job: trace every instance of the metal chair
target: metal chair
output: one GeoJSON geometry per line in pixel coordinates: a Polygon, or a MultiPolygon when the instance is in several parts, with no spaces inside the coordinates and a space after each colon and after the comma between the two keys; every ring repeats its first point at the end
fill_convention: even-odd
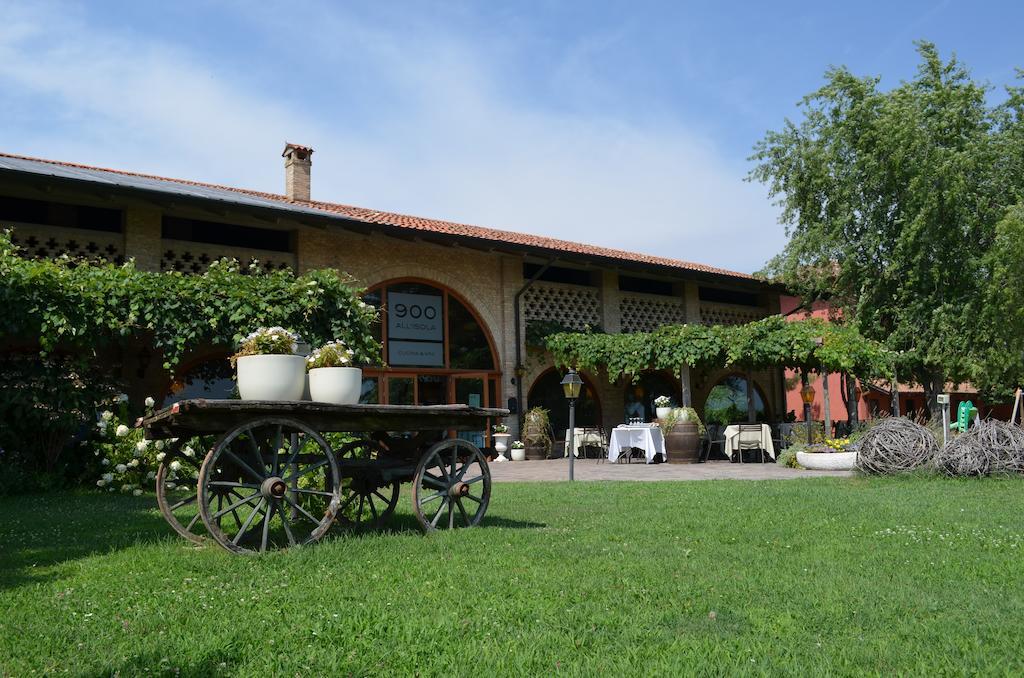
{"type": "Polygon", "coordinates": [[[751,450],[756,449],[760,451],[760,462],[764,463],[764,452],[765,444],[763,438],[763,429],[761,424],[740,424],[738,428],[737,441],[737,448],[738,462],[743,464],[743,454],[745,450],[751,450]]]}
{"type": "Polygon", "coordinates": [[[716,424],[708,424],[706,427],[706,436],[702,443],[702,448],[698,460],[699,463],[707,462],[713,449],[717,444],[719,453],[725,454],[725,448],[724,427],[716,424]]]}

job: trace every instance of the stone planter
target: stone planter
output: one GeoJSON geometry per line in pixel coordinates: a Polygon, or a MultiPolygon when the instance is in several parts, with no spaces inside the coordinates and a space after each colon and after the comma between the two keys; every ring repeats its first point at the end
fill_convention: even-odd
{"type": "Polygon", "coordinates": [[[344,405],[358,403],[362,385],[362,369],[350,367],[323,367],[309,370],[309,392],[311,400],[321,402],[344,405]]]}
{"type": "Polygon", "coordinates": [[[298,355],[252,355],[239,357],[236,363],[237,381],[240,397],[245,400],[297,401],[302,399],[305,388],[305,368],[306,358],[298,355]]]}
{"type": "Polygon", "coordinates": [[[511,434],[507,433],[494,433],[492,435],[494,443],[494,448],[497,453],[502,454],[508,450],[511,434]]]}
{"type": "Polygon", "coordinates": [[[664,420],[670,416],[673,410],[673,407],[657,407],[655,411],[657,419],[664,420]]]}
{"type": "Polygon", "coordinates": [[[856,462],[856,452],[852,451],[828,453],[824,452],[818,453],[797,451],[796,457],[799,464],[807,469],[814,470],[852,470],[856,462]]]}
{"type": "Polygon", "coordinates": [[[512,461],[523,461],[527,459],[527,455],[526,448],[512,448],[510,453],[512,461]]]}
{"type": "Polygon", "coordinates": [[[671,432],[665,436],[665,442],[668,462],[673,464],[694,463],[698,460],[700,439],[696,424],[690,423],[677,423],[671,432]]]}

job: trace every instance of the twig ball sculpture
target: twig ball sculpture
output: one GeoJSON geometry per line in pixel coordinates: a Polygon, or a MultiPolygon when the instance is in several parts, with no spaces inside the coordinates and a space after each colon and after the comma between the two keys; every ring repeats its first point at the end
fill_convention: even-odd
{"type": "Polygon", "coordinates": [[[903,417],[893,417],[885,419],[867,431],[855,445],[857,456],[856,469],[868,474],[883,475],[907,472],[932,462],[939,450],[939,445],[932,433],[922,425],[903,417]]]}
{"type": "Polygon", "coordinates": [[[941,471],[951,476],[981,476],[993,474],[1011,474],[1024,472],[1024,430],[1017,425],[995,420],[985,420],[969,428],[968,431],[955,437],[940,451],[935,460],[936,467],[941,471]]]}

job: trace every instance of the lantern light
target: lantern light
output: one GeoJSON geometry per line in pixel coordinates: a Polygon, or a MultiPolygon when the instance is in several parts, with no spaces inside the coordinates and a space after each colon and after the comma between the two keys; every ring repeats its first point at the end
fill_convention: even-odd
{"type": "Polygon", "coordinates": [[[809,384],[801,389],[800,393],[803,403],[807,405],[811,405],[814,401],[816,393],[815,389],[809,384]]]}
{"type": "Polygon", "coordinates": [[[573,401],[579,398],[583,383],[581,379],[574,369],[570,368],[569,372],[565,376],[561,382],[565,396],[568,400],[573,401]]]}

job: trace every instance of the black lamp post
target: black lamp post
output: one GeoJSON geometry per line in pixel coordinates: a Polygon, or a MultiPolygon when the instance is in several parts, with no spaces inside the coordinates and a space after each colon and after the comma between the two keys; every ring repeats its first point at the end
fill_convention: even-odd
{"type": "Polygon", "coordinates": [[[574,443],[575,413],[575,404],[581,392],[583,382],[574,369],[570,368],[569,372],[565,376],[561,382],[565,396],[569,403],[568,453],[569,459],[569,480],[574,481],[574,458],[575,454],[574,443]]]}

